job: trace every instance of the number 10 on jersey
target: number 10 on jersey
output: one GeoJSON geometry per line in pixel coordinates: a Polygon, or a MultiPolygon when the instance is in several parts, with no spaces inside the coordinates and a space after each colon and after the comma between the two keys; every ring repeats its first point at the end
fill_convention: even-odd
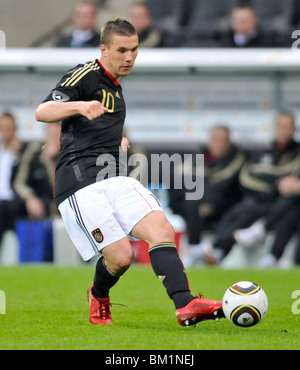
{"type": "Polygon", "coordinates": [[[115,112],[114,111],[115,103],[113,94],[110,92],[106,92],[106,90],[102,89],[103,96],[101,104],[106,108],[107,108],[109,113],[115,112]]]}

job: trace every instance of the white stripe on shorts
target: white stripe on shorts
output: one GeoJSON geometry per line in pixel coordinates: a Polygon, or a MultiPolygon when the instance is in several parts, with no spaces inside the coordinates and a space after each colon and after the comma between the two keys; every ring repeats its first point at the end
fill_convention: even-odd
{"type": "Polygon", "coordinates": [[[95,242],[90,234],[87,229],[83,221],[78,204],[76,198],[75,193],[68,198],[70,206],[74,212],[76,216],[76,222],[87,237],[95,253],[98,253],[99,251],[95,242]]]}

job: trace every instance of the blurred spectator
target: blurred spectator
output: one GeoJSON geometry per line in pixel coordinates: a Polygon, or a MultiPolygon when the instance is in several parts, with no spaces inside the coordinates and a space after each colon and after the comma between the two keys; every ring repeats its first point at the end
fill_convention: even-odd
{"type": "Polygon", "coordinates": [[[159,47],[163,46],[163,34],[158,30],[154,28],[151,15],[150,10],[146,4],[142,2],[137,2],[130,5],[129,11],[129,20],[133,25],[138,33],[139,41],[139,47],[150,48],[159,47]]]}
{"type": "Polygon", "coordinates": [[[217,263],[221,261],[229,252],[236,241],[233,234],[235,230],[248,227],[259,218],[266,217],[269,211],[278,199],[279,195],[278,185],[278,181],[285,176],[298,174],[300,166],[300,151],[299,144],[294,141],[293,137],[295,130],[295,124],[293,115],[286,113],[280,113],[277,118],[276,137],[269,150],[254,152],[244,165],[240,173],[239,179],[243,192],[243,197],[241,201],[226,211],[218,225],[215,236],[215,240],[213,244],[206,241],[202,243],[202,248],[206,257],[208,262],[217,263]]]}
{"type": "MultiPolygon", "coordinates": [[[[183,206],[182,214],[187,224],[187,228],[189,247],[189,253],[184,262],[185,266],[188,267],[196,263],[198,257],[202,255],[201,244],[201,235],[203,231],[212,229],[215,224],[221,217],[228,207],[240,200],[239,185],[238,179],[240,171],[245,160],[245,155],[230,141],[230,130],[224,126],[215,126],[212,130],[209,142],[204,152],[204,194],[201,200],[188,200],[180,199],[183,206]]],[[[184,166],[185,171],[191,171],[184,166]]]]}
{"type": "Polygon", "coordinates": [[[18,160],[19,155],[23,145],[16,137],[16,125],[14,116],[7,112],[0,117],[0,131],[1,137],[0,148],[1,152],[0,159],[0,169],[1,173],[0,180],[0,200],[14,200],[14,195],[13,191],[11,187],[11,180],[13,172],[13,169],[16,164],[18,160]]]}
{"type": "Polygon", "coordinates": [[[57,212],[53,199],[53,193],[54,173],[55,161],[60,149],[60,142],[59,138],[61,125],[57,123],[52,123],[47,126],[47,128],[45,144],[42,150],[41,142],[34,142],[30,143],[24,152],[16,175],[14,181],[13,185],[16,192],[19,197],[25,203],[27,215],[30,218],[45,218],[57,213],[57,212]]]}
{"type": "Polygon", "coordinates": [[[246,6],[238,6],[233,9],[231,16],[231,29],[227,32],[222,33],[220,36],[220,47],[229,47],[245,48],[255,47],[253,48],[262,47],[273,47],[278,46],[273,39],[259,28],[258,19],[255,11],[253,8],[246,6]]]}
{"type": "Polygon", "coordinates": [[[57,43],[56,47],[96,47],[100,45],[100,35],[97,31],[97,9],[96,5],[92,2],[87,2],[78,3],[74,8],[73,19],[73,23],[74,29],[71,35],[67,35],[60,38],[57,43]]]}
{"type": "MultiPolygon", "coordinates": [[[[300,181],[299,177],[294,177],[290,176],[285,178],[279,183],[279,189],[282,194],[288,196],[292,197],[292,200],[295,196],[297,197],[297,201],[296,206],[300,207],[300,181]]],[[[296,265],[300,265],[300,223],[298,220],[297,231],[297,239],[298,237],[297,244],[295,253],[295,257],[294,261],[296,265]]],[[[299,216],[294,219],[299,220],[299,216]]],[[[291,234],[291,236],[293,231],[292,229],[291,234]]],[[[275,257],[276,259],[276,254],[275,257]]]]}
{"type": "MultiPolygon", "coordinates": [[[[261,245],[265,242],[267,235],[271,230],[274,234],[274,239],[271,245],[270,251],[267,255],[263,257],[259,263],[259,267],[273,267],[281,257],[288,243],[298,228],[298,234],[300,230],[300,181],[299,177],[293,176],[286,176],[278,182],[278,190],[281,196],[278,199],[270,209],[266,217],[258,220],[248,228],[234,231],[234,236],[237,242],[242,246],[246,248],[253,248],[253,246],[261,245]]],[[[300,240],[298,235],[298,244],[296,250],[295,263],[300,265],[300,240]]]]}
{"type": "Polygon", "coordinates": [[[14,224],[15,216],[23,212],[22,203],[16,197],[12,187],[12,182],[20,156],[24,146],[16,137],[16,124],[14,116],[10,113],[6,112],[1,115],[0,120],[0,133],[1,137],[0,144],[0,244],[5,231],[14,229],[14,224]]]}

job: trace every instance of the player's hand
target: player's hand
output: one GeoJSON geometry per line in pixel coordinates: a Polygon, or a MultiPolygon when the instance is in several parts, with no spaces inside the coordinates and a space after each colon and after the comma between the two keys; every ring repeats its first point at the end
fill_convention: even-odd
{"type": "Polygon", "coordinates": [[[130,145],[129,140],[125,137],[123,137],[121,143],[121,148],[122,152],[126,152],[129,148],[130,150],[130,145]]]}
{"type": "Polygon", "coordinates": [[[81,104],[79,110],[80,114],[84,116],[90,120],[92,120],[98,117],[99,117],[108,111],[108,109],[103,106],[99,101],[93,100],[94,101],[86,102],[81,102],[81,104]]]}

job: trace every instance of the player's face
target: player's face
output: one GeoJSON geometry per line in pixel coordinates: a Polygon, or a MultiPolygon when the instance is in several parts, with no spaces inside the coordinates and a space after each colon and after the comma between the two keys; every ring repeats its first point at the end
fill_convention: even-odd
{"type": "Polygon", "coordinates": [[[104,63],[105,68],[118,80],[120,77],[128,75],[131,71],[138,53],[138,35],[126,36],[114,34],[112,40],[109,46],[101,45],[102,56],[101,59],[104,63]]]}

